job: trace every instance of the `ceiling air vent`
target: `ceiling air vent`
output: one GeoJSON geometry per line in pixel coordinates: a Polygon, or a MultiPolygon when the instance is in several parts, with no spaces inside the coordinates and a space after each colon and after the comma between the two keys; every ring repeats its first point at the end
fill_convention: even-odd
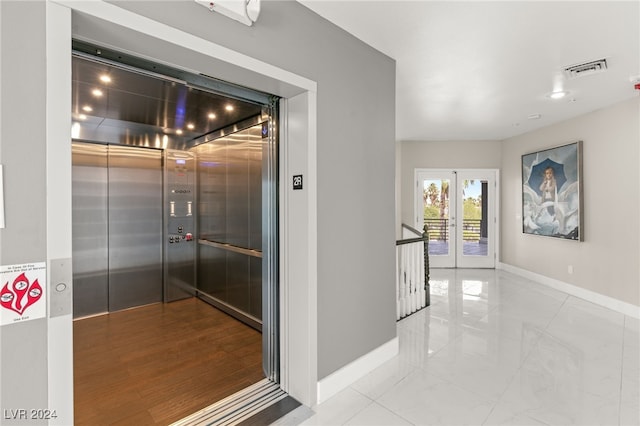
{"type": "Polygon", "coordinates": [[[601,72],[605,71],[607,68],[607,63],[606,59],[597,60],[570,66],[564,69],[565,74],[569,78],[574,78],[601,72]]]}

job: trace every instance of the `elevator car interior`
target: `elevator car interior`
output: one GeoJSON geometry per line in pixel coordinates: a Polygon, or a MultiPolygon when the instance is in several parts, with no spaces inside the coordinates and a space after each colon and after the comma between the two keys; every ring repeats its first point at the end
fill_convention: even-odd
{"type": "Polygon", "coordinates": [[[211,77],[157,64],[75,40],[72,60],[73,250],[74,374],[76,424],[98,424],[104,417],[130,424],[170,424],[260,380],[277,381],[277,296],[276,292],[277,258],[277,98],[222,82],[211,77]]]}

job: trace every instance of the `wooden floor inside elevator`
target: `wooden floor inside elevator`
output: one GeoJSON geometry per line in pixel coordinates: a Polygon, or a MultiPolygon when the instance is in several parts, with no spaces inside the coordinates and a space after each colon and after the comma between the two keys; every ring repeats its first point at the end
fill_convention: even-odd
{"type": "Polygon", "coordinates": [[[161,303],[74,321],[74,416],[76,425],[122,425],[169,424],[197,411],[264,378],[262,366],[261,334],[233,318],[198,299],[192,298],[166,304],[161,303]]]}

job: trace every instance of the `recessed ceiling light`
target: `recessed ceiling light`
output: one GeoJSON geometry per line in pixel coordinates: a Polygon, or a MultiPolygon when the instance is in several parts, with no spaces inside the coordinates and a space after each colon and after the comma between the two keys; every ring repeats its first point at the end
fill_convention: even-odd
{"type": "Polygon", "coordinates": [[[103,94],[103,92],[99,89],[94,89],[92,92],[93,95],[97,97],[101,97],[103,94]]]}
{"type": "Polygon", "coordinates": [[[180,135],[184,132],[180,129],[177,129],[176,132],[176,134],[180,135]]]}
{"type": "Polygon", "coordinates": [[[111,81],[111,77],[105,74],[104,74],[99,77],[99,78],[101,82],[106,83],[110,83],[111,81]]]}
{"type": "Polygon", "coordinates": [[[216,117],[217,116],[213,113],[209,113],[208,116],[209,119],[215,119],[216,117]]]}
{"type": "Polygon", "coordinates": [[[92,106],[86,105],[82,107],[82,110],[86,112],[92,112],[93,110],[92,106]]]}
{"type": "Polygon", "coordinates": [[[86,120],[87,118],[88,117],[84,114],[79,114],[78,117],[80,120],[86,120]]]}
{"type": "Polygon", "coordinates": [[[554,91],[549,94],[548,97],[552,99],[560,99],[565,97],[568,93],[569,92],[563,91],[554,91]]]}
{"type": "Polygon", "coordinates": [[[225,106],[225,109],[228,111],[233,111],[234,109],[235,108],[231,105],[229,104],[225,106]]]}
{"type": "Polygon", "coordinates": [[[188,123],[187,126],[188,129],[193,130],[195,127],[195,125],[191,123],[188,123]]]}

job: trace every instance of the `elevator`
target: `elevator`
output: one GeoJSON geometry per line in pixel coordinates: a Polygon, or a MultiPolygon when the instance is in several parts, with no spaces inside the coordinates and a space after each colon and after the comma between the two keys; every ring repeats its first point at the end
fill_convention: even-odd
{"type": "MultiPolygon", "coordinates": [[[[74,40],[73,73],[72,183],[73,229],[73,296],[74,320],[81,321],[144,308],[152,305],[179,304],[194,298],[262,333],[262,376],[272,381],[278,381],[277,279],[277,98],[200,75],[195,75],[74,40]]],[[[189,348],[176,348],[177,353],[189,348]]]]}
{"type": "Polygon", "coordinates": [[[74,292],[74,317],[79,318],[122,310],[159,302],[169,302],[196,296],[259,330],[262,326],[262,197],[265,139],[268,124],[261,114],[239,123],[245,129],[223,136],[206,138],[190,150],[166,150],[74,141],[72,145],[74,292]]]}

